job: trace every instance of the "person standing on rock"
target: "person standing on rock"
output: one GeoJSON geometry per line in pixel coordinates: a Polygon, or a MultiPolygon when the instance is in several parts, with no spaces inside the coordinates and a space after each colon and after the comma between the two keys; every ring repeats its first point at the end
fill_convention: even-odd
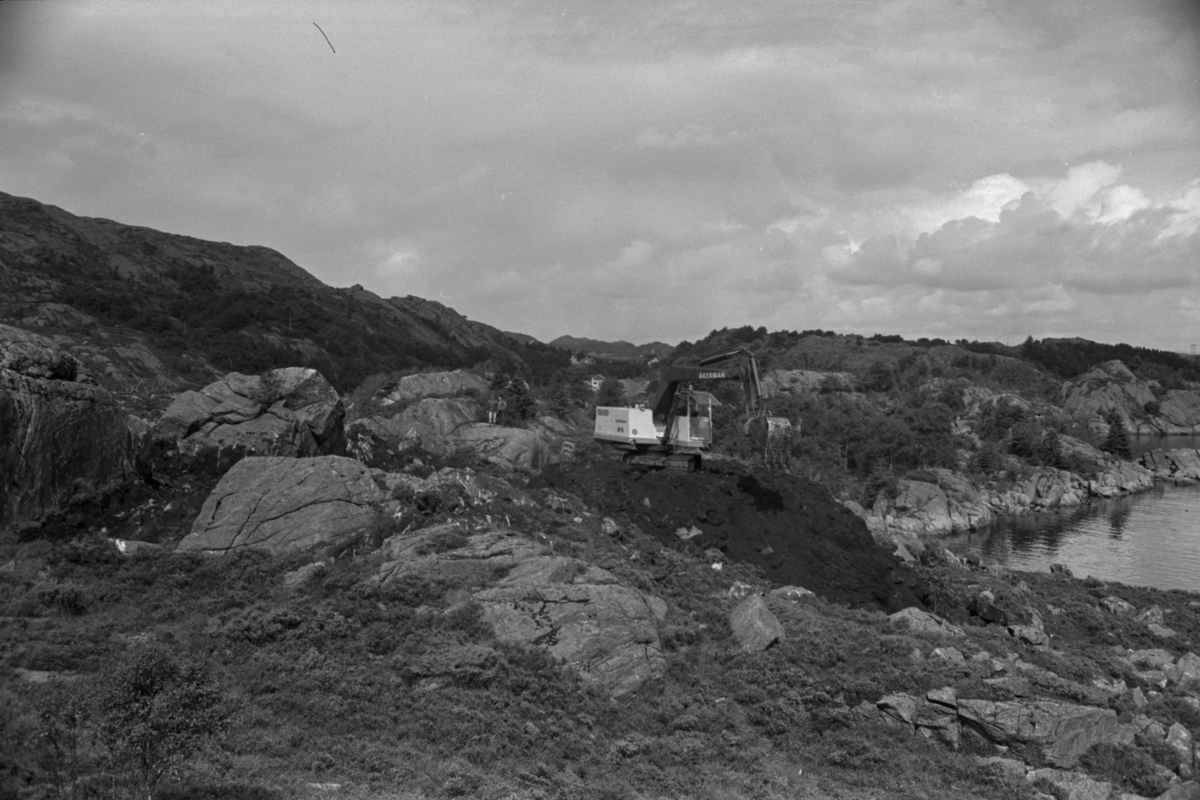
{"type": "Polygon", "coordinates": [[[502,418],[507,406],[506,402],[502,396],[496,396],[496,413],[494,416],[493,424],[499,424],[499,422],[502,418]]]}
{"type": "Polygon", "coordinates": [[[496,424],[498,410],[499,396],[493,393],[488,402],[488,423],[494,425],[496,424]]]}

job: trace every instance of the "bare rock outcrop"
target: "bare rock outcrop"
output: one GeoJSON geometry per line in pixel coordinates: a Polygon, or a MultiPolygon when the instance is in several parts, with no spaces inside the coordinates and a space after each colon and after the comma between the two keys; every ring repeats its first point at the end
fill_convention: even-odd
{"type": "Polygon", "coordinates": [[[79,367],[77,360],[45,337],[6,325],[0,325],[0,369],[8,370],[28,377],[72,382],[76,380],[79,367]]]}
{"type": "Polygon", "coordinates": [[[1154,476],[1149,470],[1139,464],[1114,459],[1107,469],[1097,474],[1095,478],[1088,482],[1088,490],[1091,495],[1104,498],[1110,498],[1125,494],[1142,492],[1153,488],[1154,476]]]}
{"type": "Polygon", "coordinates": [[[1200,432],[1200,393],[1192,390],[1171,389],[1159,401],[1159,407],[1156,421],[1158,430],[1164,433],[1189,433],[1200,432]]]}
{"type": "MultiPolygon", "coordinates": [[[[1067,470],[1045,467],[1035,468],[1028,476],[1002,491],[975,487],[964,477],[950,470],[940,469],[925,471],[936,476],[936,481],[900,479],[895,497],[880,496],[870,511],[848,504],[856,514],[863,517],[876,540],[884,544],[890,543],[913,550],[906,537],[963,532],[987,526],[999,515],[1018,515],[1041,510],[1076,507],[1094,498],[1109,498],[1149,490],[1159,473],[1135,463],[1120,460],[1064,435],[1061,440],[1078,458],[1095,465],[1095,473],[1088,479],[1067,470]]],[[[1164,462],[1163,470],[1172,468],[1171,464],[1164,462]]]]}
{"type": "Polygon", "coordinates": [[[889,621],[905,626],[914,633],[945,637],[960,638],[965,636],[964,631],[959,627],[932,613],[913,607],[908,607],[889,615],[889,621]]]}
{"type": "Polygon", "coordinates": [[[483,616],[502,642],[543,648],[558,659],[578,669],[584,679],[604,688],[614,697],[628,696],[664,673],[666,664],[656,626],[668,610],[664,601],[621,584],[612,573],[574,558],[553,555],[545,545],[507,530],[463,531],[451,524],[394,536],[384,544],[380,580],[385,583],[413,573],[454,579],[465,587],[476,587],[470,597],[483,608],[483,616]]]}
{"type": "Polygon", "coordinates": [[[560,460],[562,440],[541,428],[519,428],[478,424],[471,424],[459,428],[448,438],[452,446],[469,448],[485,460],[503,468],[538,469],[560,460]]]}
{"type": "Polygon", "coordinates": [[[258,377],[232,373],[198,391],[188,391],[178,396],[164,412],[154,428],[154,438],[186,458],[214,456],[235,460],[243,455],[272,455],[298,457],[322,455],[340,455],[345,454],[344,407],[336,391],[315,369],[294,367],[271,370],[258,377]]]}
{"type": "Polygon", "coordinates": [[[364,464],[338,455],[307,458],[250,456],[239,460],[221,479],[204,504],[188,535],[178,544],[178,550],[223,553],[248,548],[284,552],[309,549],[336,543],[363,531],[379,518],[388,498],[364,464]]]}
{"type": "Polygon", "coordinates": [[[957,712],[961,724],[971,727],[991,742],[1002,745],[1031,744],[1041,747],[1047,762],[1059,768],[1072,768],[1092,745],[1103,742],[1115,743],[1120,738],[1116,712],[1111,709],[1077,705],[1058,701],[1037,699],[1006,701],[960,699],[957,704],[957,712]]]}
{"type": "Polygon", "coordinates": [[[385,408],[397,404],[402,405],[426,398],[448,398],[466,395],[482,395],[489,390],[489,383],[481,376],[473,373],[457,370],[448,372],[420,373],[401,378],[379,398],[379,404],[385,408]]]}
{"type": "MultiPolygon", "coordinates": [[[[1067,412],[1077,417],[1101,419],[1112,411],[1116,411],[1128,431],[1140,432],[1142,427],[1143,408],[1155,398],[1150,388],[1136,377],[1121,361],[1115,360],[1100,364],[1063,387],[1062,405],[1067,412]]],[[[1156,428],[1148,427],[1146,432],[1154,432],[1156,428]]]]}
{"type": "Polygon", "coordinates": [[[1155,479],[1171,481],[1178,484],[1188,484],[1200,481],[1200,450],[1189,448],[1180,448],[1167,451],[1157,450],[1142,454],[1141,464],[1149,470],[1155,479]]]}
{"type": "Polygon", "coordinates": [[[123,412],[109,392],[81,380],[76,360],[44,337],[0,324],[0,528],[35,523],[74,498],[84,494],[95,493],[138,476],[145,442],[145,424],[123,412]]]}
{"type": "Polygon", "coordinates": [[[1176,389],[1156,392],[1150,384],[1137,378],[1120,360],[1103,363],[1063,387],[1062,399],[1063,407],[1069,413],[1100,426],[1104,417],[1112,410],[1120,416],[1127,431],[1140,434],[1180,434],[1200,431],[1200,393],[1192,390],[1176,389]]]}
{"type": "Polygon", "coordinates": [[[355,421],[351,427],[363,429],[383,438],[418,442],[424,447],[432,451],[446,446],[447,438],[460,428],[479,421],[481,414],[481,407],[478,401],[470,398],[423,398],[392,417],[378,415],[355,421]]]}
{"type": "Polygon", "coordinates": [[[357,445],[364,433],[377,437],[385,447],[400,448],[414,443],[433,453],[447,455],[460,450],[469,450],[482,459],[503,469],[536,470],[563,459],[563,437],[546,425],[537,422],[526,428],[486,424],[479,421],[483,414],[482,406],[473,398],[423,398],[392,417],[378,415],[354,421],[350,426],[349,440],[357,445]]]}
{"type": "Polygon", "coordinates": [[[973,731],[989,742],[1003,747],[1030,746],[1038,748],[1047,763],[1054,767],[1068,769],[1075,766],[1089,748],[1098,743],[1117,743],[1128,735],[1119,725],[1116,712],[1110,709],[1035,698],[1004,701],[959,698],[951,687],[928,692],[924,697],[900,693],[883,697],[875,705],[885,718],[938,738],[953,746],[957,745],[965,728],[973,731]]]}

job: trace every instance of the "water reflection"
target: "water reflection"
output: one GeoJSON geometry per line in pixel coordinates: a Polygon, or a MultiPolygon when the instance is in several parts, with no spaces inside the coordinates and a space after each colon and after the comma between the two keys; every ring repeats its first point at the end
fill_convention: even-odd
{"type": "Polygon", "coordinates": [[[1130,516],[1132,510],[1128,503],[1122,503],[1115,501],[1109,519],[1110,527],[1111,525],[1109,536],[1114,539],[1120,540],[1126,523],[1130,516]]]}
{"type": "Polygon", "coordinates": [[[974,555],[989,563],[1003,563],[1017,569],[1046,571],[1052,563],[1064,563],[1081,577],[1090,574],[1105,580],[1158,587],[1200,591],[1200,486],[1176,488],[1164,486],[1143,494],[1095,503],[1069,511],[1036,514],[1006,519],[984,531],[953,537],[945,543],[954,553],[974,555]]]}

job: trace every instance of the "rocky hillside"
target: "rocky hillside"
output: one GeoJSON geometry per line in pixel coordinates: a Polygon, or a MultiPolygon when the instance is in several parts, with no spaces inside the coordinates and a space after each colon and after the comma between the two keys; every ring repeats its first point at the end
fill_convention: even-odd
{"type": "Polygon", "coordinates": [[[532,342],[517,342],[491,326],[469,320],[443,305],[414,297],[384,299],[358,286],[345,289],[328,287],[282,255],[267,248],[206,241],[106,220],[80,217],[33,200],[0,193],[0,322],[52,335],[78,358],[84,371],[108,388],[141,394],[203,384],[231,369],[251,374],[276,366],[315,366],[344,392],[370,374],[428,365],[454,367],[494,359],[519,370],[525,349],[549,349],[532,342]]]}
{"type": "Polygon", "coordinates": [[[1064,410],[1069,413],[1097,420],[1115,411],[1127,430],[1139,434],[1189,434],[1200,431],[1200,393],[1193,389],[1166,388],[1159,381],[1139,379],[1122,361],[1110,361],[1098,365],[1064,386],[1060,397],[1064,410]]]}
{"type": "Polygon", "coordinates": [[[235,372],[178,395],[146,423],[125,413],[119,399],[90,380],[75,357],[46,338],[0,325],[0,709],[0,797],[104,795],[172,798],[394,797],[577,800],[584,798],[848,798],[1176,800],[1200,796],[1194,741],[1200,730],[1200,601],[1195,596],[1075,579],[1064,570],[1031,576],[963,562],[915,533],[945,521],[950,528],[1024,492],[1061,504],[1124,491],[1157,475],[1200,471],[1200,458],[1165,457],[1153,474],[1067,435],[1043,446],[1068,411],[1010,389],[1031,374],[1018,359],[957,350],[951,359],[924,361],[910,344],[863,345],[838,363],[845,373],[773,370],[770,382],[807,424],[790,473],[764,471],[753,458],[714,457],[703,473],[650,472],[606,458],[585,429],[548,415],[483,422],[483,394],[499,389],[469,370],[407,375],[381,386],[370,413],[347,423],[343,396],[313,368],[287,367],[252,375],[235,372]],[[996,486],[981,492],[950,468],[925,468],[873,487],[882,536],[807,473],[852,459],[873,464],[881,452],[894,459],[959,459],[996,486]],[[1086,483],[1048,464],[1017,482],[1027,458],[1043,457],[1095,473],[1086,483]],[[954,373],[989,366],[991,389],[954,373]]]}
{"type": "Polygon", "coordinates": [[[1187,799],[1199,795],[1194,740],[1200,728],[1200,601],[1192,595],[1076,580],[1068,574],[1027,575],[962,563],[931,546],[923,561],[908,568],[873,543],[864,525],[811,482],[726,461],[696,475],[644,472],[581,451],[538,472],[506,470],[491,462],[439,467],[415,441],[385,470],[336,454],[304,455],[339,408],[318,376],[299,372],[269,377],[235,376],[180,398],[155,429],[183,476],[182,462],[235,447],[247,451],[173,530],[159,527],[159,542],[108,538],[120,528],[144,535],[142,521],[177,503],[181,480],[153,487],[132,506],[100,503],[69,539],[0,539],[0,700],[0,791],[15,798],[45,797],[64,785],[167,798],[397,797],[456,798],[575,800],[592,797],[742,799],[923,797],[932,800],[1187,799]],[[124,769],[142,758],[172,766],[157,773],[124,769]],[[155,736],[176,723],[173,739],[155,736]]]}

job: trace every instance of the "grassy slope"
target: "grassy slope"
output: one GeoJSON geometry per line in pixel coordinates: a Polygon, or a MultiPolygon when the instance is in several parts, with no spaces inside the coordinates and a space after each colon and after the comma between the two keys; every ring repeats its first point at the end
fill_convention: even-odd
{"type": "MultiPolygon", "coordinates": [[[[601,535],[596,513],[578,518],[533,509],[512,523],[521,530],[546,534],[557,552],[582,557],[669,601],[672,610],[661,631],[670,661],[665,680],[622,705],[586,689],[542,655],[499,645],[464,598],[466,587],[418,580],[382,591],[364,583],[377,569],[377,555],[340,558],[300,590],[285,589],[282,576],[308,559],[250,554],[219,559],[156,554],[118,558],[96,539],[69,545],[24,545],[25,564],[47,564],[41,575],[25,572],[0,582],[6,667],[78,673],[81,687],[137,636],[163,641],[187,661],[207,663],[228,697],[233,715],[228,733],[202,753],[171,791],[174,797],[294,797],[320,794],[308,784],[339,783],[343,797],[591,798],[596,797],[772,798],[777,797],[1031,797],[1027,785],[978,766],[971,755],[989,748],[971,741],[959,754],[856,714],[854,708],[890,692],[956,686],[960,696],[997,697],[981,666],[912,658],[941,644],[889,626],[883,614],[833,605],[775,606],[789,636],[782,645],[752,656],[736,649],[726,620],[733,603],[725,593],[735,579],[766,587],[760,573],[735,564],[720,573],[686,551],[668,554],[676,567],[670,580],[657,580],[643,564],[664,557],[659,542],[635,532],[619,541],[601,535]]],[[[985,649],[998,658],[1012,652],[1063,677],[1036,690],[1075,701],[1092,677],[1119,677],[1111,646],[1156,647],[1143,627],[1097,610],[1096,600],[1113,589],[1031,574],[1000,576],[939,568],[926,574],[945,613],[951,613],[982,585],[992,588],[1001,601],[1038,608],[1055,638],[1055,654],[1029,651],[996,628],[972,627],[959,647],[968,656],[985,649]]],[[[35,766],[40,688],[7,671],[0,686],[7,711],[0,750],[9,754],[19,780],[45,781],[35,766]]],[[[1188,595],[1120,587],[1121,594],[1139,606],[1161,604],[1188,647],[1200,639],[1200,612],[1188,606],[1188,595]]],[[[1178,718],[1180,703],[1165,695],[1150,710],[1165,719],[1178,718]]]]}

